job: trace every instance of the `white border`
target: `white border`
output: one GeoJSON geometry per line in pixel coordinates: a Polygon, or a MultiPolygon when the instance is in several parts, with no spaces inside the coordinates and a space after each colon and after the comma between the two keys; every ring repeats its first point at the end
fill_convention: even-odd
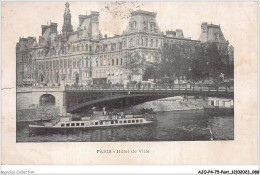
{"type": "MultiPolygon", "coordinates": [[[[21,174],[23,170],[25,174],[31,174],[26,171],[34,171],[35,174],[198,174],[198,170],[213,170],[211,171],[220,170],[228,171],[237,170],[248,170],[250,171],[255,170],[259,170],[260,165],[259,143],[259,125],[260,127],[259,112],[260,105],[258,102],[258,165],[188,165],[190,166],[182,165],[129,165],[54,165],[0,165],[1,174],[5,172],[8,174],[21,174]]],[[[259,39],[260,41],[259,30],[260,24],[258,20],[258,51],[259,49],[259,39]]],[[[2,51],[2,39],[0,42],[0,53],[2,54],[1,49],[2,51]]],[[[260,67],[259,54],[258,55],[258,68],[260,67]]],[[[6,1],[23,1],[21,0],[3,0],[6,1]]],[[[244,1],[242,0],[224,0],[227,1],[244,1]]],[[[159,1],[157,0],[141,0],[144,1],[159,1]]],[[[2,105],[2,100],[0,102],[0,112],[2,105]]],[[[258,2],[258,9],[259,11],[260,3],[257,1],[254,2],[258,2]]],[[[1,71],[0,72],[0,81],[2,80],[1,71]]],[[[72,1],[83,1],[81,0],[69,0],[72,1]]],[[[260,19],[259,12],[258,13],[258,19],[260,19]]],[[[258,78],[258,87],[260,83],[258,78]]],[[[45,0],[36,0],[39,1],[47,1],[45,0]]],[[[57,1],[65,1],[63,0],[54,0],[57,1]]],[[[94,0],[97,1],[103,1],[105,0],[94,0]]],[[[194,1],[202,1],[200,0],[191,0],[194,1]]],[[[2,34],[0,26],[0,32],[2,36],[2,34]]],[[[258,77],[259,79],[259,69],[258,71],[258,77]]],[[[202,0],[205,1],[212,1],[210,0],[202,0]]],[[[0,161],[1,159],[1,152],[0,154],[0,161]]],[[[34,1],[32,0],[25,0],[28,1],[34,1]]],[[[182,1],[180,0],[173,0],[176,1],[182,1]]],[[[1,93],[0,94],[0,100],[1,100],[1,93]]],[[[248,1],[252,1],[254,0],[246,0],[248,1]]],[[[1,122],[1,116],[0,118],[0,124],[1,122]]],[[[1,23],[2,25],[2,21],[0,18],[1,23]]],[[[258,93],[260,92],[258,88],[258,93]]],[[[168,1],[170,0],[163,0],[168,1]]],[[[219,1],[221,0],[214,0],[219,1]]],[[[0,64],[1,67],[1,61],[0,64]]],[[[0,133],[1,136],[1,130],[0,133]]],[[[111,1],[107,0],[106,1],[111,1]]]]}

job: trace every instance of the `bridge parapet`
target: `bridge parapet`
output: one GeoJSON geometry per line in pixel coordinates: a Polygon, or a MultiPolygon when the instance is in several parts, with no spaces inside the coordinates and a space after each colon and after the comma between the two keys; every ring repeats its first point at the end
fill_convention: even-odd
{"type": "Polygon", "coordinates": [[[65,89],[65,87],[59,86],[33,86],[32,89],[32,91],[37,92],[38,91],[42,92],[47,91],[51,92],[60,91],[64,91],[65,89]]]}
{"type": "Polygon", "coordinates": [[[203,86],[199,85],[181,86],[168,86],[164,87],[160,86],[152,86],[154,87],[146,86],[138,86],[140,87],[133,86],[123,87],[125,86],[109,87],[100,87],[82,86],[84,85],[78,86],[72,86],[66,85],[65,87],[65,91],[89,91],[89,92],[93,91],[112,92],[119,92],[129,91],[140,92],[144,92],[151,91],[149,92],[155,91],[160,92],[165,91],[169,91],[169,92],[173,91],[177,91],[204,92],[223,92],[234,93],[234,89],[233,88],[221,87],[217,88],[213,86],[203,86]]]}

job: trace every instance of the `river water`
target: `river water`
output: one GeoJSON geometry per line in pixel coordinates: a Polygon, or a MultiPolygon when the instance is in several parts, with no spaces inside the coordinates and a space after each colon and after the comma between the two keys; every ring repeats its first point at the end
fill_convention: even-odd
{"type": "Polygon", "coordinates": [[[128,141],[197,141],[220,140],[234,140],[234,115],[227,115],[207,114],[201,110],[193,110],[189,111],[160,112],[159,112],[158,111],[157,116],[158,121],[153,124],[141,126],[116,127],[108,128],[103,128],[87,130],[75,130],[68,133],[49,133],[44,135],[30,136],[28,127],[29,123],[17,123],[17,142],[105,142],[128,141]]]}

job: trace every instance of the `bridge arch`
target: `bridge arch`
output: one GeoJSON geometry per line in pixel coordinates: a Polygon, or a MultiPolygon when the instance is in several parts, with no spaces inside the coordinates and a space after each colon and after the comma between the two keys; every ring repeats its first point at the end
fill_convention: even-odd
{"type": "Polygon", "coordinates": [[[55,106],[55,101],[56,101],[55,97],[51,94],[44,94],[40,96],[39,101],[39,106],[55,106]]]}

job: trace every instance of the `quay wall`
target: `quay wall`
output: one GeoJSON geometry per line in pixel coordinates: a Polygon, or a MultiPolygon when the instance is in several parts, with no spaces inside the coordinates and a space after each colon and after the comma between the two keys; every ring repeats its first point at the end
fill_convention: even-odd
{"type": "Polygon", "coordinates": [[[16,105],[17,110],[24,109],[29,109],[33,107],[32,98],[32,92],[17,92],[16,95],[16,103],[17,107],[16,105]]]}
{"type": "Polygon", "coordinates": [[[142,104],[131,107],[133,111],[137,110],[141,110],[142,108],[147,109],[148,109],[152,108],[154,112],[167,111],[187,110],[196,110],[203,109],[203,107],[207,105],[207,100],[205,99],[197,99],[190,97],[187,99],[184,98],[180,96],[176,96],[176,97],[165,98],[163,99],[147,102],[142,104]]]}

